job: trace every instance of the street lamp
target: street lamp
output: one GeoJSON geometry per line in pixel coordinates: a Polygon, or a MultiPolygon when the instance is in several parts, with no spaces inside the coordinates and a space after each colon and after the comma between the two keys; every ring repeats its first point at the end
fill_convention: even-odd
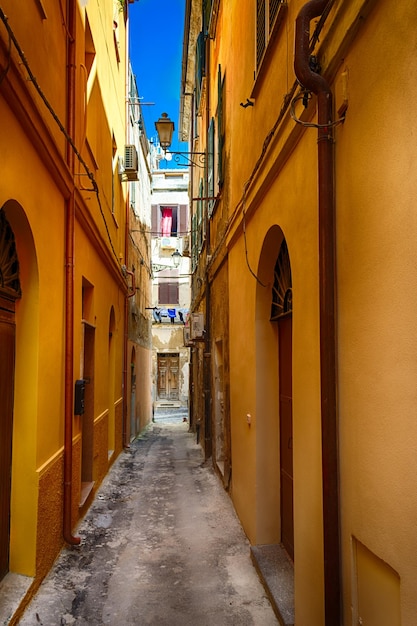
{"type": "MultiPolygon", "coordinates": [[[[159,143],[165,153],[171,145],[173,132],[175,127],[173,121],[169,118],[167,113],[162,113],[160,118],[155,122],[155,126],[158,136],[159,143]]],[[[174,156],[174,161],[179,165],[186,165],[184,166],[193,165],[199,167],[204,167],[206,160],[206,152],[189,152],[169,151],[168,154],[174,156]],[[181,163],[181,158],[185,159],[185,163],[181,163]]]]}
{"type": "Polygon", "coordinates": [[[169,118],[167,113],[163,113],[159,119],[155,124],[156,129],[161,147],[165,150],[170,147],[172,141],[172,137],[174,129],[175,129],[174,124],[169,118]]]}
{"type": "Polygon", "coordinates": [[[174,253],[171,255],[173,260],[173,264],[175,268],[178,268],[180,264],[180,261],[182,256],[180,252],[179,252],[177,248],[174,253]]]}

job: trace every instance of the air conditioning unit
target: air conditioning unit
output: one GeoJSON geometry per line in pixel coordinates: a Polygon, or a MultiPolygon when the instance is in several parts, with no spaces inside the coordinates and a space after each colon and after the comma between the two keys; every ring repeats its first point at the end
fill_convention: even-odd
{"type": "Polygon", "coordinates": [[[163,237],[165,236],[161,237],[161,249],[165,249],[174,250],[178,247],[178,239],[175,237],[163,237]]]}
{"type": "Polygon", "coordinates": [[[190,317],[190,339],[193,340],[200,340],[198,341],[204,340],[205,329],[204,328],[204,313],[192,313],[190,317]]]}
{"type": "Polygon", "coordinates": [[[191,330],[189,326],[184,326],[183,328],[184,346],[186,347],[190,347],[193,345],[193,341],[191,339],[191,330]]]}
{"type": "Polygon", "coordinates": [[[125,148],[124,169],[124,173],[128,181],[129,180],[138,180],[138,156],[136,148],[134,145],[126,145],[125,148]]]}

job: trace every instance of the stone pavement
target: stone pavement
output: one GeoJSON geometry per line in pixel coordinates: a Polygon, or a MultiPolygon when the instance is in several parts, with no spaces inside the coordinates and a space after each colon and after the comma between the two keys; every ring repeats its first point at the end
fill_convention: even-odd
{"type": "Polygon", "coordinates": [[[166,410],[155,413],[155,420],[131,446],[120,455],[98,491],[91,507],[77,529],[82,545],[64,549],[19,622],[23,626],[103,625],[126,626],[272,626],[278,623],[251,561],[249,544],[236,517],[231,501],[209,463],[204,462],[201,451],[180,412],[166,410]]]}

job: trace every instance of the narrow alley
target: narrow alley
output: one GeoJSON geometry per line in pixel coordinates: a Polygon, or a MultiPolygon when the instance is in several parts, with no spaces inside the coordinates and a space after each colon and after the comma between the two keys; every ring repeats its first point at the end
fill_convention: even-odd
{"type": "Polygon", "coordinates": [[[81,546],[64,549],[19,622],[23,626],[93,625],[224,626],[269,626],[278,623],[251,561],[249,544],[235,515],[231,501],[208,463],[204,462],[201,451],[182,414],[165,411],[156,413],[154,422],[120,456],[102,484],[90,509],[76,531],[81,538],[81,546]]]}

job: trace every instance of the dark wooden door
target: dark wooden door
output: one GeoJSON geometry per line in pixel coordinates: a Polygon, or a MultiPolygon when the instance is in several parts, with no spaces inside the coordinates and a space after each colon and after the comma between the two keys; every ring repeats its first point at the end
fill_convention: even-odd
{"type": "Polygon", "coordinates": [[[11,476],[12,454],[13,402],[14,394],[15,333],[14,304],[0,297],[0,580],[6,575],[9,570],[10,517],[11,476]]]}
{"type": "Polygon", "coordinates": [[[169,355],[158,355],[158,395],[159,399],[176,400],[179,398],[179,354],[171,354],[169,355]]]}
{"type": "Polygon", "coordinates": [[[279,380],[280,398],[279,402],[280,416],[280,478],[281,500],[281,540],[283,545],[292,559],[294,558],[294,533],[293,510],[293,439],[292,416],[292,316],[288,314],[279,318],[278,324],[279,328],[279,380]]]}
{"type": "Polygon", "coordinates": [[[82,430],[82,448],[81,471],[81,482],[86,486],[91,486],[93,479],[94,447],[94,380],[95,358],[95,328],[84,322],[84,335],[83,376],[85,383],[84,413],[81,420],[82,430]]]}

